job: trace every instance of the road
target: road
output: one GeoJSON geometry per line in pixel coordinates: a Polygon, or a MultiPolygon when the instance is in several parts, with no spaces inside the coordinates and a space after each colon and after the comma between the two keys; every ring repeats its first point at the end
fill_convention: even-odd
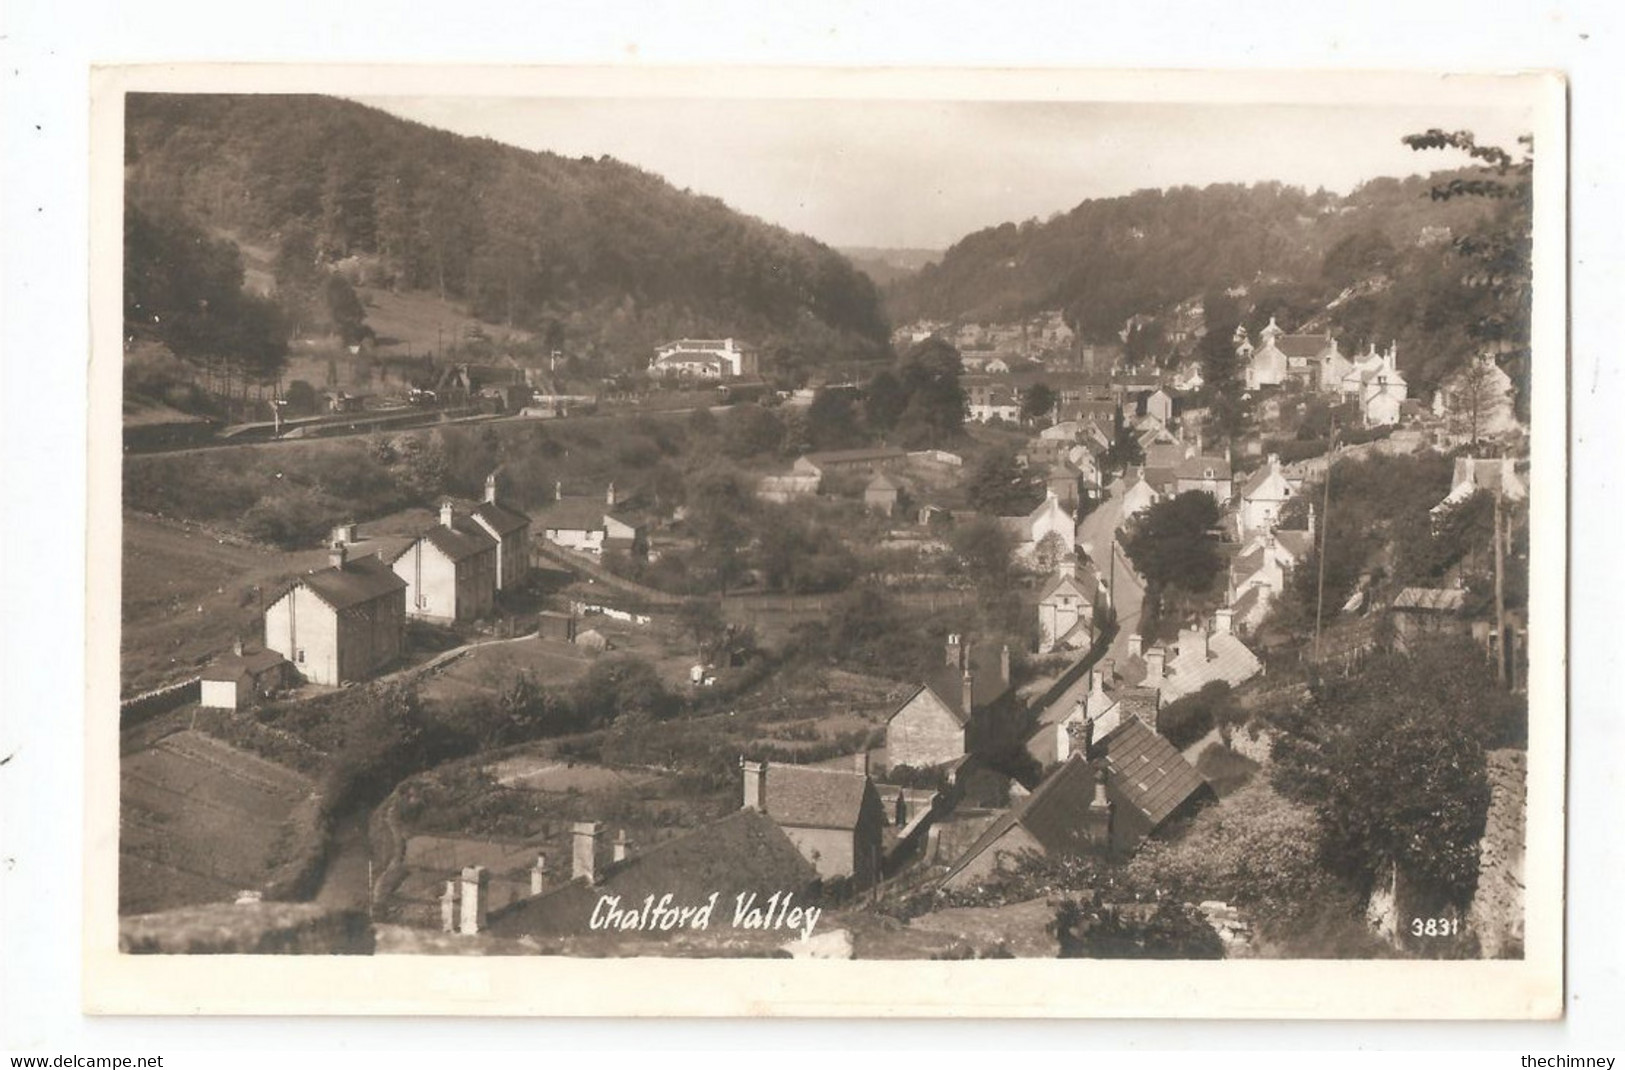
{"type": "Polygon", "coordinates": [[[1128,659],[1128,638],[1138,630],[1144,596],[1144,584],[1123,552],[1118,537],[1122,522],[1123,503],[1120,495],[1113,495],[1088,514],[1078,526],[1077,541],[1094,563],[1102,579],[1111,588],[1119,625],[1118,632],[1106,656],[1121,665],[1128,659]],[[1111,549],[1109,560],[1106,549],[1109,545],[1111,549]]]}

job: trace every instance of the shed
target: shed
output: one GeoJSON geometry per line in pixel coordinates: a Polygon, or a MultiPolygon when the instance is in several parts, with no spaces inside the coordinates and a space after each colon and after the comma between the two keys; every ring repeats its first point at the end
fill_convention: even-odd
{"type": "Polygon", "coordinates": [[[289,662],[279,652],[264,649],[250,653],[244,653],[239,643],[231,653],[216,659],[201,675],[201,705],[208,708],[237,710],[252,704],[255,699],[287,686],[289,662]]]}

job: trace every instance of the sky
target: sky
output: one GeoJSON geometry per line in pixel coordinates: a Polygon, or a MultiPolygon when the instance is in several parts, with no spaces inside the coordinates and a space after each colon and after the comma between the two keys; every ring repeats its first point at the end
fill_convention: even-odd
{"type": "Polygon", "coordinates": [[[1401,136],[1433,127],[1472,130],[1481,142],[1512,148],[1528,126],[1517,109],[1458,103],[1445,105],[1172,104],[1024,101],[438,97],[357,97],[394,114],[447,130],[573,157],[607,155],[654,172],[678,187],[720,198],[731,207],[838,247],[945,248],[970,232],[1007,221],[1041,220],[1091,198],[1117,196],[1142,188],[1269,180],[1345,193],[1370,177],[1429,173],[1466,162],[1465,155],[1452,151],[1415,152],[1401,144],[1401,136]]]}

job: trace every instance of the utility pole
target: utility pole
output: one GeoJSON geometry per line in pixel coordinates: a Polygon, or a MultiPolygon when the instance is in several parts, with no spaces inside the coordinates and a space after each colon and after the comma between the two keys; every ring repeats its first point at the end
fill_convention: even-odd
{"type": "Polygon", "coordinates": [[[1495,498],[1493,543],[1494,548],[1495,614],[1495,642],[1497,681],[1504,688],[1507,684],[1507,654],[1505,643],[1504,558],[1502,531],[1503,521],[1503,498],[1502,487],[1498,481],[1495,498]]]}
{"type": "Polygon", "coordinates": [[[1334,416],[1331,422],[1328,443],[1328,457],[1323,489],[1323,516],[1321,522],[1321,541],[1318,554],[1318,573],[1313,657],[1314,663],[1319,664],[1326,560],[1326,551],[1329,541],[1329,496],[1332,468],[1335,461],[1337,428],[1334,416]]]}

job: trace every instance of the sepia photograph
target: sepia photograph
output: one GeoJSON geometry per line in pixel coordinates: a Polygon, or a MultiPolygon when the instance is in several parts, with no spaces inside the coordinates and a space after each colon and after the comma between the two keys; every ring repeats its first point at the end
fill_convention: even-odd
{"type": "Polygon", "coordinates": [[[908,1014],[1550,1017],[1562,1002],[1566,447],[1563,81],[1552,76],[1195,75],[597,70],[241,69],[200,67],[98,71],[94,216],[88,770],[87,1009],[465,1013],[908,1014]],[[276,991],[289,962],[311,975],[297,996],[217,983],[227,969],[276,991]],[[1428,999],[1402,1001],[1403,977],[1429,978],[1428,999]],[[1173,998],[1199,979],[1208,1003],[1173,998]]]}

